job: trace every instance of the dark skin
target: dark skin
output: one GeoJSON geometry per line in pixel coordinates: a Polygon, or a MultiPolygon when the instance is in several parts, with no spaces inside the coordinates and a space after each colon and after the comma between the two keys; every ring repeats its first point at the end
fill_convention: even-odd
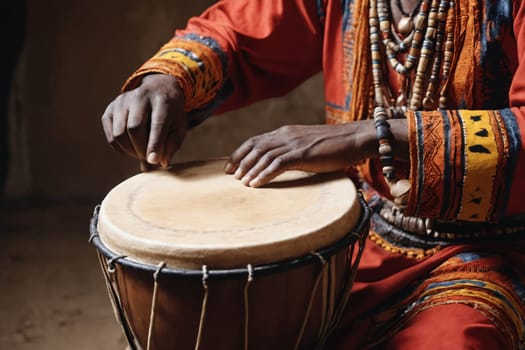
{"type": "MultiPolygon", "coordinates": [[[[364,120],[338,125],[291,125],[282,127],[274,131],[250,138],[236,149],[229,158],[224,170],[227,174],[232,174],[246,186],[261,187],[286,170],[300,170],[317,173],[340,171],[364,159],[378,157],[376,134],[373,120],[364,120]]],[[[116,150],[138,159],[149,167],[167,167],[171,158],[181,145],[187,131],[188,123],[187,115],[184,111],[184,95],[176,79],[172,76],[160,74],[152,74],[144,77],[140,86],[135,89],[122,94],[109,104],[102,118],[102,123],[108,143],[116,150]]],[[[395,157],[401,159],[408,159],[408,146],[407,123],[404,119],[389,120],[393,136],[392,145],[395,157]]],[[[411,11],[417,6],[418,0],[403,0],[402,4],[404,11],[411,11]]],[[[395,24],[401,15],[393,0],[391,7],[395,24]]]]}
{"type": "MultiPolygon", "coordinates": [[[[250,138],[233,152],[225,166],[225,172],[233,175],[247,186],[256,187],[262,186],[281,173],[287,170],[300,170],[317,173],[339,171],[364,159],[378,157],[377,148],[376,133],[373,120],[366,120],[338,125],[291,125],[282,127],[274,131],[250,138]]],[[[136,158],[152,167],[167,166],[171,158],[181,145],[187,130],[187,115],[183,112],[184,96],[175,78],[161,74],[153,74],[145,77],[138,88],[120,95],[108,106],[102,118],[102,122],[107,140],[113,148],[132,157],[136,158]]],[[[406,159],[408,152],[408,141],[406,120],[398,119],[390,121],[392,132],[394,136],[393,147],[397,158],[406,159]]]]}

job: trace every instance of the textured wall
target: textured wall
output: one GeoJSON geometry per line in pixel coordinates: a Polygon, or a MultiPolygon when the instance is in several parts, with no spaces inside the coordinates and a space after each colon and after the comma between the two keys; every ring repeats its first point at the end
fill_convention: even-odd
{"type": "MultiPolygon", "coordinates": [[[[126,76],[152,54],[171,36],[174,28],[183,26],[189,16],[198,14],[214,1],[208,0],[112,0],[52,0],[46,1],[28,0],[27,38],[17,83],[17,98],[19,102],[11,116],[16,122],[11,136],[14,147],[8,193],[12,196],[36,195],[48,198],[60,198],[97,195],[104,193],[114,185],[137,170],[136,163],[114,152],[106,145],[100,123],[100,117],[106,105],[115,95],[126,76]]],[[[265,102],[208,121],[191,132],[177,159],[184,160],[226,155],[247,137],[288,123],[315,123],[320,121],[323,114],[321,81],[319,75],[285,98],[265,102]]]]}

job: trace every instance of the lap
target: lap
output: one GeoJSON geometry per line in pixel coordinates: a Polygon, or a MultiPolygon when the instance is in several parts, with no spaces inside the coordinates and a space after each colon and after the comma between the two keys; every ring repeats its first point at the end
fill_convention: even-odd
{"type": "Polygon", "coordinates": [[[327,348],[340,350],[363,349],[423,349],[427,350],[452,349],[523,349],[525,334],[525,307],[521,297],[525,295],[523,267],[523,255],[511,253],[511,248],[504,254],[491,251],[455,250],[445,255],[439,254],[423,262],[405,262],[393,254],[382,252],[377,246],[369,245],[362,265],[361,276],[357,278],[355,292],[339,328],[330,341],[327,348]],[[378,269],[384,273],[374,275],[378,269]],[[400,267],[396,272],[395,264],[400,267]]]}
{"type": "Polygon", "coordinates": [[[513,348],[508,338],[489,320],[487,316],[470,306],[462,304],[448,304],[429,308],[412,318],[400,330],[374,349],[389,350],[395,350],[399,349],[408,350],[416,349],[437,350],[466,349],[480,350],[509,349],[513,348]]]}

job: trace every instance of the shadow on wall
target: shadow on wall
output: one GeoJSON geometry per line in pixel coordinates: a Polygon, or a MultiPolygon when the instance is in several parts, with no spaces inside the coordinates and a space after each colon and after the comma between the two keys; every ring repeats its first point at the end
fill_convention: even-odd
{"type": "MultiPolygon", "coordinates": [[[[97,0],[55,0],[47,1],[27,0],[27,24],[25,45],[14,85],[14,95],[10,116],[12,123],[10,134],[11,155],[10,170],[6,194],[11,197],[24,197],[28,196],[59,200],[71,198],[100,196],[128,176],[138,171],[137,163],[114,152],[106,143],[100,123],[100,117],[105,107],[116,94],[127,76],[171,37],[174,28],[184,26],[188,17],[198,14],[215,1],[158,0],[154,1],[126,0],[107,1],[97,0]]],[[[319,123],[324,113],[321,77],[316,76],[286,98],[267,101],[208,121],[191,132],[176,159],[181,161],[226,155],[249,136],[271,130],[281,125],[295,123],[319,123]]]]}

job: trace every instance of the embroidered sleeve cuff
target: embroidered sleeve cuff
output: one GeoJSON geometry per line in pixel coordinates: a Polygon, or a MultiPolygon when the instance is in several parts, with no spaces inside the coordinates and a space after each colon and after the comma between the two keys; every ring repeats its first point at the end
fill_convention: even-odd
{"type": "Polygon", "coordinates": [[[160,73],[172,75],[178,79],[185,96],[185,111],[190,112],[205,109],[218,97],[225,82],[226,76],[226,65],[218,44],[211,39],[195,35],[188,35],[184,37],[175,37],[165,45],[150,59],[146,62],[127,80],[122,89],[124,91],[132,89],[138,86],[143,76],[150,73],[160,73]]]}
{"type": "Polygon", "coordinates": [[[504,216],[511,191],[516,156],[521,142],[515,141],[519,133],[515,118],[511,111],[507,109],[499,111],[473,111],[469,110],[412,112],[408,113],[410,146],[410,176],[411,190],[407,210],[408,215],[438,218],[445,220],[484,221],[494,221],[504,216]]]}

